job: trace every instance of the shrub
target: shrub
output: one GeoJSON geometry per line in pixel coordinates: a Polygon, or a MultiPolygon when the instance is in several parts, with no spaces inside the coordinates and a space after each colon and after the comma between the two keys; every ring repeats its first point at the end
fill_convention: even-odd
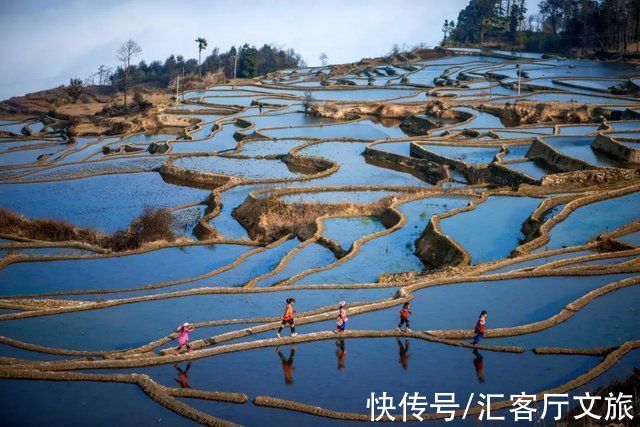
{"type": "Polygon", "coordinates": [[[147,243],[160,240],[173,241],[175,237],[172,227],[173,217],[170,211],[164,208],[155,208],[147,206],[143,211],[132,223],[126,231],[118,231],[109,236],[105,246],[117,252],[136,249],[147,243]]]}
{"type": "Polygon", "coordinates": [[[175,238],[172,227],[173,217],[170,211],[164,208],[157,209],[147,206],[138,218],[133,221],[128,231],[134,241],[139,242],[139,244],[160,240],[173,241],[175,238]]]}
{"type": "Polygon", "coordinates": [[[75,103],[83,93],[83,83],[81,79],[77,78],[71,78],[69,85],[65,87],[65,90],[69,96],[75,103]]]}
{"type": "Polygon", "coordinates": [[[138,106],[138,107],[141,112],[145,112],[145,111],[153,106],[153,104],[144,98],[144,95],[140,92],[135,92],[133,98],[134,104],[138,106]]]}

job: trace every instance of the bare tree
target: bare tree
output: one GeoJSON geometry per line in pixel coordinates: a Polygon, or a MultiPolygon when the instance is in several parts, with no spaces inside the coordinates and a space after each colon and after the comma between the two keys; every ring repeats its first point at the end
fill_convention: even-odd
{"type": "Polygon", "coordinates": [[[106,83],[111,72],[111,68],[110,68],[103,64],[101,64],[98,68],[98,70],[96,74],[99,78],[99,85],[102,85],[106,83]]]}
{"type": "Polygon", "coordinates": [[[124,97],[124,105],[126,111],[127,104],[127,100],[128,84],[130,67],[131,63],[131,59],[139,55],[142,51],[141,47],[133,40],[129,39],[120,47],[117,53],[117,59],[121,62],[123,66],[124,82],[125,86],[124,97]]]}
{"type": "Polygon", "coordinates": [[[326,53],[327,52],[323,52],[319,55],[319,59],[321,62],[322,66],[326,66],[328,62],[328,57],[326,53]]]}
{"type": "Polygon", "coordinates": [[[311,91],[305,91],[304,93],[303,106],[306,115],[307,113],[308,115],[308,110],[315,101],[315,99],[311,91]]]}
{"type": "Polygon", "coordinates": [[[96,74],[94,73],[90,74],[84,79],[84,86],[91,86],[95,84],[95,78],[96,74]]]}

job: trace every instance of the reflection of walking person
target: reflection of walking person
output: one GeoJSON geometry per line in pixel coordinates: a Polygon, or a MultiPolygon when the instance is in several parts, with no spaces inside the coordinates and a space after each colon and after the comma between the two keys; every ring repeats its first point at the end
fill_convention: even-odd
{"type": "Polygon", "coordinates": [[[347,354],[348,354],[345,348],[345,343],[344,339],[339,339],[335,341],[338,348],[336,350],[336,355],[338,360],[338,364],[337,366],[339,371],[344,371],[345,367],[345,359],[347,354]]]}
{"type": "Polygon", "coordinates": [[[282,321],[280,326],[276,334],[278,338],[280,338],[280,334],[285,326],[289,323],[291,330],[291,336],[296,336],[294,320],[294,314],[296,311],[293,307],[295,300],[294,298],[288,298],[286,301],[286,306],[285,311],[282,317],[282,321]]]}
{"type": "Polygon", "coordinates": [[[178,328],[177,328],[175,332],[179,333],[178,342],[178,346],[175,351],[176,356],[179,353],[183,346],[186,346],[188,354],[191,350],[189,343],[189,332],[195,330],[195,327],[190,325],[186,322],[178,328]]]}
{"type": "Polygon", "coordinates": [[[475,355],[473,362],[476,373],[478,380],[481,384],[485,382],[485,378],[483,368],[483,359],[482,355],[478,352],[478,350],[474,348],[473,351],[474,357],[475,355]]]}
{"type": "Polygon", "coordinates": [[[409,346],[410,342],[409,340],[405,340],[404,346],[400,338],[397,338],[397,342],[399,349],[399,361],[403,368],[403,369],[407,370],[408,368],[408,360],[410,356],[409,353],[409,346]]]}
{"type": "Polygon", "coordinates": [[[410,304],[409,302],[405,302],[402,309],[400,311],[400,322],[397,327],[396,330],[400,332],[403,325],[404,324],[406,324],[406,331],[411,331],[410,326],[409,315],[413,313],[410,309],[410,304]]]}
{"type": "Polygon", "coordinates": [[[337,329],[333,332],[335,333],[339,333],[344,332],[346,328],[346,324],[348,320],[347,314],[346,303],[345,301],[340,301],[339,304],[339,312],[336,323],[337,329]]]}
{"type": "Polygon", "coordinates": [[[275,349],[280,359],[282,366],[284,374],[286,384],[293,384],[293,378],[292,374],[294,369],[293,365],[294,361],[295,353],[295,347],[293,344],[290,348],[289,358],[285,358],[281,351],[279,346],[275,349]]]}
{"type": "Polygon", "coordinates": [[[174,366],[178,372],[178,378],[174,380],[179,383],[181,388],[191,388],[188,383],[188,372],[191,367],[191,362],[188,362],[185,369],[181,369],[179,365],[175,364],[174,366]]]}
{"type": "Polygon", "coordinates": [[[488,314],[487,311],[482,311],[479,318],[478,322],[477,322],[474,330],[475,336],[473,341],[473,345],[476,345],[484,335],[486,330],[486,318],[488,314]]]}

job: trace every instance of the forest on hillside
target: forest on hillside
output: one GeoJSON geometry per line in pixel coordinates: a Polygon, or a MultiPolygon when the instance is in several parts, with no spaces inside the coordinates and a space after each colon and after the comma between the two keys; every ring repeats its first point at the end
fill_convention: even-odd
{"type": "Polygon", "coordinates": [[[226,78],[233,78],[234,74],[240,78],[250,78],[268,73],[280,69],[303,66],[304,62],[301,55],[292,49],[285,49],[266,44],[259,48],[245,43],[238,49],[233,46],[226,52],[221,52],[219,48],[214,48],[202,59],[200,68],[198,58],[185,59],[182,55],[171,55],[163,61],[155,60],[148,63],[143,60],[138,63],[127,66],[119,66],[105,78],[101,78],[100,84],[109,83],[115,86],[118,90],[123,90],[125,82],[125,68],[127,72],[128,86],[143,84],[156,87],[167,87],[176,76],[197,75],[200,71],[203,76],[209,73],[222,72],[226,78]]]}
{"type": "Polygon", "coordinates": [[[637,52],[639,48],[640,34],[640,0],[542,0],[539,4],[539,13],[528,13],[525,0],[471,0],[467,6],[460,12],[456,20],[446,20],[443,27],[444,39],[445,44],[487,44],[498,43],[530,51],[556,51],[561,52],[576,49],[583,51],[612,52],[637,52]]]}

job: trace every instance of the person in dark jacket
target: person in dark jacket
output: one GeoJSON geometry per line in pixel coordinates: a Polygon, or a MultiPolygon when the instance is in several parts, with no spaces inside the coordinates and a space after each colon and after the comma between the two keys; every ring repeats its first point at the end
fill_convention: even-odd
{"type": "Polygon", "coordinates": [[[411,331],[410,326],[409,315],[413,313],[410,309],[410,304],[409,302],[405,302],[402,309],[400,311],[400,321],[396,329],[397,331],[401,331],[403,324],[406,324],[406,332],[411,331]]]}
{"type": "Polygon", "coordinates": [[[473,342],[473,345],[476,345],[484,335],[486,330],[486,318],[488,314],[487,311],[483,310],[480,315],[475,327],[474,331],[475,335],[473,342]]]}

